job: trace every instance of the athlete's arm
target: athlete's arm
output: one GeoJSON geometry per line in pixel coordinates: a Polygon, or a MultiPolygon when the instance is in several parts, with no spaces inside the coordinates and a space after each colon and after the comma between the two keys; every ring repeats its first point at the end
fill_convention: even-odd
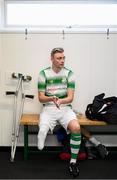
{"type": "Polygon", "coordinates": [[[74,90],[72,89],[68,89],[67,93],[67,97],[62,99],[58,99],[57,102],[58,106],[60,106],[60,104],[67,104],[72,103],[74,96],[74,90]]]}
{"type": "Polygon", "coordinates": [[[38,94],[38,98],[41,103],[46,103],[52,101],[53,101],[55,104],[58,99],[57,97],[53,96],[47,96],[46,97],[45,92],[40,92],[39,90],[38,94]]]}

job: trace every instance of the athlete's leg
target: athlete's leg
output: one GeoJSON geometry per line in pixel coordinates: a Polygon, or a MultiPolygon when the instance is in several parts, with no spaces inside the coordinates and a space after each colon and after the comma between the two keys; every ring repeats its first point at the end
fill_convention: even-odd
{"type": "Polygon", "coordinates": [[[71,150],[71,158],[70,163],[76,163],[80,147],[81,142],[81,138],[80,127],[78,121],[79,120],[73,119],[75,120],[71,120],[68,125],[68,128],[71,132],[70,144],[71,150]]]}
{"type": "Polygon", "coordinates": [[[43,108],[43,110],[40,115],[39,128],[38,137],[37,135],[38,139],[38,149],[41,150],[43,149],[45,142],[46,137],[49,130],[49,125],[50,127],[49,123],[50,119],[47,109],[43,108]]]}
{"type": "Polygon", "coordinates": [[[41,114],[40,115],[39,129],[38,136],[38,149],[42,150],[44,147],[46,137],[49,130],[50,128],[51,132],[54,128],[56,124],[56,121],[53,115],[54,114],[53,111],[54,113],[53,109],[48,107],[49,108],[43,108],[43,110],[41,114]]]}
{"type": "Polygon", "coordinates": [[[71,158],[69,168],[70,173],[74,176],[78,176],[79,173],[78,164],[76,163],[80,147],[81,141],[80,127],[79,123],[75,114],[70,107],[66,107],[64,114],[64,115],[60,121],[61,125],[66,129],[70,130],[71,134],[70,140],[71,154],[71,158]]]}

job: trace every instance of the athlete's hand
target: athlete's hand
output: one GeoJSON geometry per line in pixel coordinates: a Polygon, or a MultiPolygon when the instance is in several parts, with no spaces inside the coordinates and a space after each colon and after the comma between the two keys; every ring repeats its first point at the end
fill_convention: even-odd
{"type": "Polygon", "coordinates": [[[62,100],[58,98],[58,100],[56,101],[56,105],[59,109],[61,104],[62,104],[62,100]]]}
{"type": "Polygon", "coordinates": [[[53,101],[57,108],[59,108],[60,103],[59,102],[59,98],[55,96],[51,97],[53,98],[53,101]]]}

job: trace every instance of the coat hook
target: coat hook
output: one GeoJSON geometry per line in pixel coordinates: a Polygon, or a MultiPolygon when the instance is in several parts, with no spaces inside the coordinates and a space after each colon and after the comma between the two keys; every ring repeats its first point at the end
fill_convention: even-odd
{"type": "Polygon", "coordinates": [[[28,31],[26,27],[25,32],[25,40],[27,40],[28,31]]]}
{"type": "Polygon", "coordinates": [[[108,27],[107,32],[107,39],[109,39],[109,37],[110,31],[108,27]]]}
{"type": "Polygon", "coordinates": [[[62,32],[63,36],[63,41],[65,38],[65,34],[64,29],[62,32]]]}

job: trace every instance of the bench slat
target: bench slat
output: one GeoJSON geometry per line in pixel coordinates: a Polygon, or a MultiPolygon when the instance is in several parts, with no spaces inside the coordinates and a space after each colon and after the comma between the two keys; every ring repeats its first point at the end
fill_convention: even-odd
{"type": "MultiPolygon", "coordinates": [[[[21,125],[38,125],[39,121],[39,114],[23,114],[21,119],[20,122],[21,125]]],[[[101,125],[107,125],[107,123],[103,121],[93,120],[94,121],[90,120],[83,115],[79,115],[81,116],[77,116],[77,117],[79,120],[80,125],[95,125],[93,126],[98,125],[96,126],[101,125]]]]}

